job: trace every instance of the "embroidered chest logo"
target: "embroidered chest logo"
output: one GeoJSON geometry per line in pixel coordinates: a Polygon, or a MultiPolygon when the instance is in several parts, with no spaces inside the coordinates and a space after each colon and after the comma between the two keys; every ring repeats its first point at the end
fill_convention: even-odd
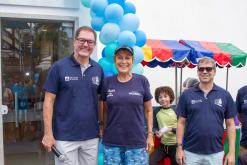
{"type": "Polygon", "coordinates": [[[138,92],[136,91],[133,91],[129,92],[129,95],[136,96],[140,96],[142,95],[138,92]]]}
{"type": "Polygon", "coordinates": [[[247,100],[243,100],[243,103],[246,104],[247,104],[247,100]]]}
{"type": "Polygon", "coordinates": [[[114,92],[115,92],[115,89],[108,89],[107,94],[106,98],[107,97],[112,97],[114,92]]]}
{"type": "Polygon", "coordinates": [[[219,106],[222,107],[222,99],[220,97],[219,99],[215,99],[214,102],[214,104],[219,106]]]}
{"type": "Polygon", "coordinates": [[[80,78],[76,77],[65,76],[65,80],[66,82],[76,80],[80,80],[78,79],[80,78]]]}
{"type": "Polygon", "coordinates": [[[196,100],[191,100],[191,104],[195,104],[200,103],[203,101],[200,99],[196,100]]]}
{"type": "Polygon", "coordinates": [[[96,85],[99,85],[100,83],[99,77],[98,76],[94,76],[93,78],[92,76],[92,83],[96,85]]]}

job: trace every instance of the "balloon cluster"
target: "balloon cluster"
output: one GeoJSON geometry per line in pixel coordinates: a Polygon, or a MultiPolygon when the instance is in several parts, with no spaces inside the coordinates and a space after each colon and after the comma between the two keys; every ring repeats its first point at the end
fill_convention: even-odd
{"type": "Polygon", "coordinates": [[[102,67],[106,76],[110,76],[116,74],[117,70],[115,66],[113,61],[114,56],[114,52],[116,48],[122,45],[126,45],[132,47],[134,51],[134,64],[132,68],[132,73],[143,74],[143,67],[141,63],[144,57],[144,55],[141,47],[145,45],[146,41],[146,35],[143,31],[139,30],[140,21],[136,14],[136,9],[133,3],[129,2],[125,2],[125,0],[81,0],[81,2],[85,7],[90,8],[90,13],[92,18],[91,21],[91,25],[94,30],[99,32],[99,39],[105,46],[102,51],[102,57],[99,61],[99,63],[102,67]]]}

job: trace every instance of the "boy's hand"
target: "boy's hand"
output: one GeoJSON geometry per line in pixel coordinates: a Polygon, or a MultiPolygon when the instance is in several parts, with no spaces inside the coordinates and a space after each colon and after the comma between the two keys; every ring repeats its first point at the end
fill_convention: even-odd
{"type": "Polygon", "coordinates": [[[158,131],[155,132],[156,137],[161,138],[163,134],[162,134],[158,131]]]}
{"type": "Polygon", "coordinates": [[[168,132],[172,131],[172,129],[167,127],[164,127],[160,129],[159,132],[159,133],[163,135],[164,134],[168,133],[168,132]]]}

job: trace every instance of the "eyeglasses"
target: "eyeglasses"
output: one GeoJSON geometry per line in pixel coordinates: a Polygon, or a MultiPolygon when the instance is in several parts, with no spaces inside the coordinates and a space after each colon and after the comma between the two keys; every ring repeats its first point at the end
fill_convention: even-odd
{"type": "Polygon", "coordinates": [[[93,46],[95,43],[95,41],[93,40],[89,40],[81,38],[77,38],[76,40],[81,44],[85,44],[87,41],[87,43],[89,46],[93,46]]]}
{"type": "Polygon", "coordinates": [[[206,72],[210,72],[215,68],[211,67],[198,67],[198,71],[200,72],[204,72],[206,69],[206,72]]]}

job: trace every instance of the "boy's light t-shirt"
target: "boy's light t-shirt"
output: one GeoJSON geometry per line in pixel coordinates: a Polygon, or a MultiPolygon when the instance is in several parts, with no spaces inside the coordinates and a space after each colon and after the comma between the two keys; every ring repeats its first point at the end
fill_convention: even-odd
{"type": "MultiPolygon", "coordinates": [[[[171,108],[167,108],[169,109],[162,108],[157,114],[156,116],[159,128],[160,129],[164,127],[171,128],[177,128],[177,116],[173,109],[171,108]]],[[[176,143],[176,134],[172,132],[164,133],[161,139],[161,143],[165,145],[175,145],[176,143]]]]}

